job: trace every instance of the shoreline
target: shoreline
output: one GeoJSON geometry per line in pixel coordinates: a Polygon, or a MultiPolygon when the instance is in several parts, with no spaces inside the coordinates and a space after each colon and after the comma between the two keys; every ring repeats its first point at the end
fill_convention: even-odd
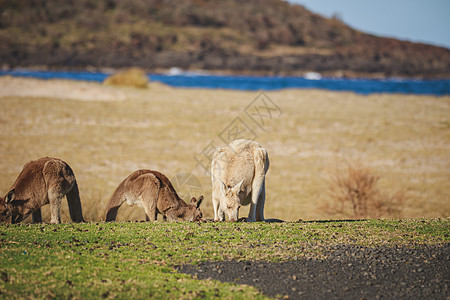
{"type": "MultiPolygon", "coordinates": [[[[450,96],[449,80],[417,80],[411,79],[407,80],[399,78],[381,79],[339,79],[323,77],[316,73],[308,74],[309,77],[253,77],[249,76],[235,77],[227,77],[223,74],[219,75],[200,72],[186,72],[179,70],[172,70],[172,74],[165,74],[157,73],[151,74],[147,73],[149,88],[158,85],[176,89],[220,90],[235,91],[261,91],[268,92],[296,90],[316,90],[333,92],[337,93],[348,92],[360,95],[385,94],[436,96],[450,96]]],[[[16,78],[42,80],[64,80],[68,81],[103,84],[104,80],[113,74],[112,70],[68,71],[43,71],[39,69],[18,69],[9,73],[0,71],[0,78],[16,78]]],[[[16,92],[25,93],[20,87],[16,92]]],[[[11,90],[11,86],[6,88],[11,90]]]]}
{"type": "MultiPolygon", "coordinates": [[[[244,76],[267,77],[296,77],[303,78],[309,74],[319,74],[322,78],[335,79],[388,80],[421,80],[425,81],[440,80],[450,80],[450,74],[445,75],[441,74],[432,77],[420,75],[414,76],[386,76],[382,73],[358,72],[343,70],[330,71],[320,72],[312,70],[297,70],[293,72],[278,72],[280,73],[246,70],[240,71],[236,71],[225,69],[217,69],[211,70],[191,68],[185,69],[175,67],[170,68],[142,68],[147,74],[170,75],[171,71],[175,69],[179,70],[183,73],[189,73],[213,76],[244,76]]],[[[137,66],[133,66],[121,68],[86,66],[88,67],[72,67],[39,65],[23,66],[17,66],[11,67],[5,64],[0,69],[7,72],[20,70],[37,71],[74,72],[86,72],[112,74],[131,67],[142,67],[137,66]]]]}

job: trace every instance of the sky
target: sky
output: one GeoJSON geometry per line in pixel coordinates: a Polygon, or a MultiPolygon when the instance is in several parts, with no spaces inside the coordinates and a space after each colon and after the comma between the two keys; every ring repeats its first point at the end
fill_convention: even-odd
{"type": "Polygon", "coordinates": [[[421,42],[450,48],[450,0],[341,0],[288,0],[288,2],[302,5],[315,13],[328,17],[335,15],[339,17],[344,23],[358,30],[381,36],[391,37],[414,42],[421,42]]]}

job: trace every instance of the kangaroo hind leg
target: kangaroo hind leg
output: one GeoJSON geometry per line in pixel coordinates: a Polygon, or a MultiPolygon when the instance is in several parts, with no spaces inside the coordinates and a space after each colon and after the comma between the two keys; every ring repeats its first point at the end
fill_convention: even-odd
{"type": "Polygon", "coordinates": [[[54,224],[58,224],[61,223],[61,216],[60,212],[61,208],[61,203],[62,199],[64,196],[64,191],[63,191],[60,178],[51,178],[51,179],[47,181],[48,187],[49,185],[48,193],[48,197],[50,208],[51,219],[50,223],[54,224]]]}
{"type": "Polygon", "coordinates": [[[61,222],[61,215],[60,213],[61,203],[63,196],[62,194],[57,191],[49,191],[49,199],[50,209],[51,219],[50,223],[55,224],[60,224],[61,222]]]}
{"type": "Polygon", "coordinates": [[[61,216],[60,212],[61,208],[61,203],[62,199],[72,187],[74,179],[73,173],[66,163],[60,160],[53,159],[46,162],[42,171],[43,176],[47,187],[47,195],[50,206],[51,221],[50,222],[54,224],[58,224],[61,223],[61,216]]]}
{"type": "Polygon", "coordinates": [[[156,221],[158,212],[157,207],[157,203],[159,195],[161,184],[159,180],[152,174],[145,174],[140,176],[132,183],[140,193],[139,197],[140,197],[142,204],[146,214],[146,220],[151,221],[156,221]]]}

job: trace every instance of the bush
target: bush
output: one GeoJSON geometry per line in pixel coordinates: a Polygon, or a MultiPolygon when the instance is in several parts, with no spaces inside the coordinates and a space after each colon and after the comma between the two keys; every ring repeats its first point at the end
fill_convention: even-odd
{"type": "Polygon", "coordinates": [[[378,186],[380,178],[373,170],[366,166],[357,163],[356,165],[347,164],[347,168],[336,168],[336,171],[332,178],[330,186],[330,192],[331,204],[326,205],[325,210],[332,215],[339,215],[358,219],[363,218],[400,217],[402,212],[404,203],[407,199],[406,190],[401,190],[395,193],[391,194],[381,191],[378,186]]]}
{"type": "Polygon", "coordinates": [[[148,78],[144,70],[135,67],[135,68],[126,69],[110,76],[104,80],[104,84],[107,85],[130,86],[140,88],[148,88],[148,78]]]}

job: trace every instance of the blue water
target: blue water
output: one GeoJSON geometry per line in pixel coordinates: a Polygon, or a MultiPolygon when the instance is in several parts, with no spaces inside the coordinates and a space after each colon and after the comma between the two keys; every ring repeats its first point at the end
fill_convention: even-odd
{"type": "MultiPolygon", "coordinates": [[[[421,80],[387,79],[383,80],[375,79],[352,79],[324,78],[317,80],[312,80],[300,77],[251,76],[223,76],[189,73],[183,73],[178,75],[149,74],[149,78],[153,81],[158,81],[171,86],[176,87],[222,89],[245,90],[276,90],[288,88],[307,88],[322,89],[336,91],[351,91],[361,94],[384,93],[419,94],[434,95],[450,95],[450,80],[421,80]]],[[[51,71],[14,70],[12,71],[0,71],[0,76],[5,75],[39,78],[44,79],[62,79],[81,80],[101,82],[110,74],[99,72],[51,71]]]]}

